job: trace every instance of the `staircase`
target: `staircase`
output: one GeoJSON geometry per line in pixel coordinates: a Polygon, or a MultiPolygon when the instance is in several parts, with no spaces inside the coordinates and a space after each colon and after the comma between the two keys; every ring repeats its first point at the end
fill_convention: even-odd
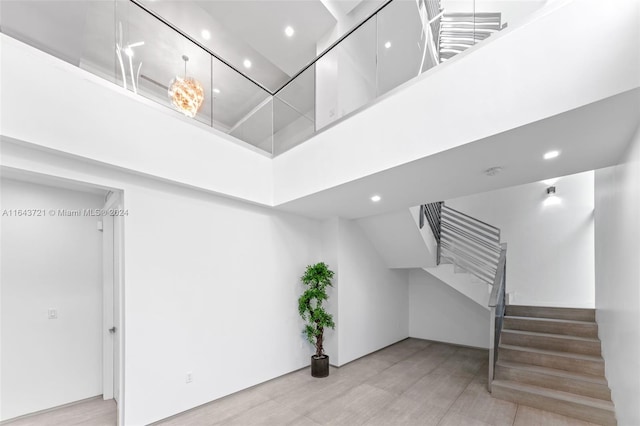
{"type": "Polygon", "coordinates": [[[503,28],[501,24],[501,13],[444,13],[440,23],[439,46],[440,62],[443,62],[472,46],[487,38],[494,33],[499,31],[503,28]]]}
{"type": "Polygon", "coordinates": [[[506,244],[501,243],[499,229],[438,202],[422,205],[419,226],[429,225],[437,242],[437,264],[449,263],[475,276],[481,284],[490,285],[491,292],[487,302],[491,312],[488,388],[494,397],[507,400],[602,425],[616,425],[615,413],[605,373],[594,309],[556,308],[506,305],[506,244]]]}
{"type": "Polygon", "coordinates": [[[428,225],[437,245],[435,265],[423,269],[440,280],[486,309],[490,309],[490,295],[496,282],[501,257],[506,251],[506,244],[502,244],[500,238],[500,229],[472,217],[450,207],[443,202],[435,202],[420,206],[418,227],[422,229],[428,225]]]}
{"type": "Polygon", "coordinates": [[[494,397],[545,410],[594,423],[605,425],[617,425],[610,391],[604,373],[604,361],[602,357],[595,319],[595,310],[589,309],[535,307],[526,306],[507,306],[499,342],[499,354],[495,368],[495,378],[490,387],[494,397]]]}

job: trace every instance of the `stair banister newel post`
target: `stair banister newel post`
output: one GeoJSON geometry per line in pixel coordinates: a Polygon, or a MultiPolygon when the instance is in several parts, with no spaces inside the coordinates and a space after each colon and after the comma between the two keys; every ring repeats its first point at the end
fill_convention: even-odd
{"type": "Polygon", "coordinates": [[[489,358],[488,381],[487,387],[489,392],[491,392],[491,385],[494,378],[495,371],[495,367],[498,357],[497,351],[505,312],[506,300],[506,259],[507,243],[501,244],[501,250],[495,278],[489,302],[489,306],[491,310],[490,325],[489,358]]]}
{"type": "Polygon", "coordinates": [[[491,393],[491,385],[494,377],[495,359],[495,347],[494,343],[495,339],[495,325],[496,307],[492,306],[490,312],[490,324],[489,347],[489,360],[488,377],[487,390],[491,393]]]}
{"type": "Polygon", "coordinates": [[[432,203],[420,205],[419,224],[420,230],[425,226],[425,217],[437,244],[436,259],[436,265],[441,264],[441,243],[442,225],[441,214],[443,202],[434,202],[432,203]]]}

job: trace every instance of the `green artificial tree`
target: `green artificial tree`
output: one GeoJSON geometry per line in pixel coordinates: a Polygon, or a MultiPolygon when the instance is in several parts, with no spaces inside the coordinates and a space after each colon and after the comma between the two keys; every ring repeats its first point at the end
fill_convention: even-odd
{"type": "Polygon", "coordinates": [[[307,323],[304,331],[309,342],[315,345],[316,349],[315,358],[320,358],[324,356],[323,344],[325,327],[336,328],[332,315],[326,312],[322,304],[328,297],[326,290],[328,286],[332,286],[331,280],[334,274],[323,261],[314,265],[309,265],[301,279],[307,288],[298,300],[298,307],[300,315],[307,323]]]}

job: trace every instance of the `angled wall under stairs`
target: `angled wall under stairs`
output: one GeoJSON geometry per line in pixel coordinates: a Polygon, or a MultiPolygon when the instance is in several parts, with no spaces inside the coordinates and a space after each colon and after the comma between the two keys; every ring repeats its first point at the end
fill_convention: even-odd
{"type": "Polygon", "coordinates": [[[521,306],[507,306],[500,341],[494,380],[490,388],[494,397],[545,410],[602,425],[617,425],[609,387],[604,374],[604,360],[601,355],[601,349],[594,309],[556,308],[521,306]]]}

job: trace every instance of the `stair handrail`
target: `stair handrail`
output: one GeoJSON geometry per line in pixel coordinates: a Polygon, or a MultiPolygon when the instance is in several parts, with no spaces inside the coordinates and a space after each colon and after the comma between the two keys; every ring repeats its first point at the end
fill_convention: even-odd
{"type": "Polygon", "coordinates": [[[498,359],[498,353],[499,341],[503,324],[504,316],[506,305],[506,263],[507,244],[502,242],[499,261],[489,301],[489,306],[491,310],[490,317],[489,361],[488,382],[487,386],[490,393],[491,391],[491,386],[495,376],[495,366],[498,359]]]}

